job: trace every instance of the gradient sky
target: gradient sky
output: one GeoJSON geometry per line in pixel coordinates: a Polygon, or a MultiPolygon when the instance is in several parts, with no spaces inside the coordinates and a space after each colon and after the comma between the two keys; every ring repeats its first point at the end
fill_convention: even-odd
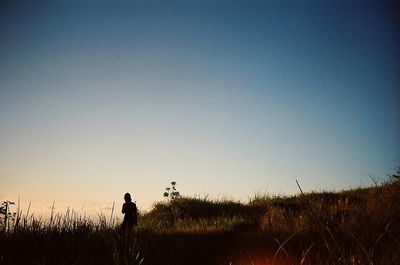
{"type": "Polygon", "coordinates": [[[394,172],[400,154],[400,79],[399,5],[384,1],[77,1],[5,1],[0,6],[0,199],[20,197],[25,200],[104,201],[121,201],[125,192],[130,191],[140,207],[149,207],[154,201],[161,200],[164,188],[173,180],[177,181],[180,193],[188,195],[230,196],[235,199],[245,201],[259,191],[274,194],[292,194],[298,192],[295,179],[299,180],[303,190],[338,190],[372,184],[369,175],[381,177],[394,172]]]}

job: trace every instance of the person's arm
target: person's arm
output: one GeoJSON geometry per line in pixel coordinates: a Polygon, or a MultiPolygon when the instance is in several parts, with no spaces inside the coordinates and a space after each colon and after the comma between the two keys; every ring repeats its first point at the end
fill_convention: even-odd
{"type": "Polygon", "coordinates": [[[135,203],[133,204],[134,208],[133,206],[134,210],[133,208],[134,212],[133,214],[134,218],[134,225],[137,226],[138,216],[138,210],[136,205],[135,203]]]}
{"type": "Polygon", "coordinates": [[[122,213],[125,214],[126,212],[126,204],[124,203],[122,207],[122,213]]]}

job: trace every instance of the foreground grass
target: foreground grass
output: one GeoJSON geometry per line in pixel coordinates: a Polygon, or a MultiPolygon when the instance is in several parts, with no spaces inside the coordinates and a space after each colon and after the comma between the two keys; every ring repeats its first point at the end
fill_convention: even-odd
{"type": "Polygon", "coordinates": [[[224,200],[216,201],[203,198],[190,198],[182,197],[167,203],[156,203],[152,210],[141,217],[139,227],[131,233],[124,233],[107,218],[100,216],[98,220],[83,219],[68,213],[63,216],[56,216],[45,223],[26,216],[17,218],[8,231],[3,229],[0,239],[0,264],[179,264],[266,264],[352,264],[400,264],[400,182],[392,182],[369,188],[350,190],[336,193],[330,192],[312,193],[289,197],[270,197],[266,195],[257,195],[247,204],[224,200]]]}

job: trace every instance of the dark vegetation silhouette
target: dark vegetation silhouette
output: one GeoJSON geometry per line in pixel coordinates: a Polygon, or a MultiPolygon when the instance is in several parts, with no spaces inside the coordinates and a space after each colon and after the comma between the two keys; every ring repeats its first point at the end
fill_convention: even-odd
{"type": "Polygon", "coordinates": [[[257,194],[247,203],[236,202],[228,199],[213,200],[208,198],[180,196],[156,203],[149,212],[141,213],[136,233],[128,237],[117,228],[110,219],[102,216],[96,221],[69,213],[53,216],[50,220],[42,220],[26,213],[17,214],[13,221],[9,220],[9,229],[5,229],[3,221],[1,228],[3,232],[0,238],[0,264],[104,264],[178,265],[182,264],[233,265],[285,265],[289,264],[310,265],[326,264],[331,265],[394,265],[400,264],[400,182],[397,177],[392,177],[370,187],[334,192],[305,192],[300,188],[300,194],[293,196],[270,196],[266,194],[257,194]]]}
{"type": "Polygon", "coordinates": [[[170,200],[173,200],[179,197],[180,195],[179,191],[177,191],[176,184],[178,184],[174,181],[171,182],[171,187],[167,187],[165,188],[165,192],[163,194],[164,197],[170,200]]]}
{"type": "Polygon", "coordinates": [[[15,221],[16,215],[16,213],[10,211],[10,206],[15,204],[16,203],[8,200],[5,201],[3,201],[0,206],[0,212],[1,218],[2,218],[4,223],[3,224],[4,231],[8,229],[9,229],[10,220],[11,221],[15,221]]]}

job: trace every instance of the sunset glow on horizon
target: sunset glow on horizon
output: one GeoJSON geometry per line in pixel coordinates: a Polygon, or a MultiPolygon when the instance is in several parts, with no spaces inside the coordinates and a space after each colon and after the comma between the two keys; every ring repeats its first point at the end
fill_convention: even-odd
{"type": "Polygon", "coordinates": [[[119,215],[124,192],[130,192],[141,209],[148,210],[155,201],[160,201],[165,187],[175,180],[181,194],[191,196],[227,197],[246,202],[258,192],[278,195],[298,193],[297,178],[304,191],[323,190],[339,190],[374,184],[368,176],[383,177],[394,172],[400,154],[399,26],[396,10],[390,2],[370,1],[307,2],[283,1],[122,1],[115,3],[102,1],[3,1],[0,9],[0,199],[22,200],[25,207],[31,200],[37,212],[45,212],[55,199],[60,211],[68,207],[109,210],[114,201],[119,215]]]}

